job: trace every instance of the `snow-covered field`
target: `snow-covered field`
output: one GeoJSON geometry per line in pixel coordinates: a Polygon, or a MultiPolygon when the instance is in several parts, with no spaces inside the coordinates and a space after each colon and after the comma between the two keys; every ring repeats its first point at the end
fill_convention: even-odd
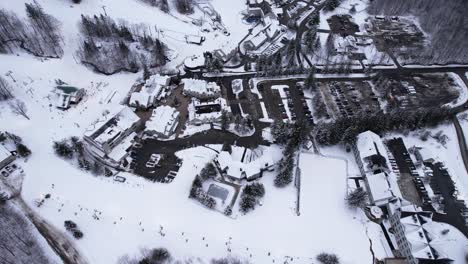
{"type": "Polygon", "coordinates": [[[15,95],[27,103],[31,120],[27,120],[12,114],[5,104],[1,105],[2,130],[6,129],[21,136],[34,153],[23,166],[26,174],[23,190],[24,199],[32,205],[33,200],[49,192],[53,197],[36,211],[63,231],[63,220],[74,219],[86,236],[76,244],[91,263],[113,263],[123,254],[137,255],[141,247],[166,247],[179,258],[201,257],[205,262],[208,258],[227,255],[229,247],[233,254],[249,259],[252,253],[252,263],[268,263],[275,259],[277,263],[289,256],[297,257],[297,263],[309,263],[309,258],[322,251],[330,251],[338,253],[346,263],[366,263],[371,259],[364,228],[344,206],[343,198],[346,191],[346,174],[344,162],[307,155],[301,163],[302,171],[309,178],[304,178],[302,192],[304,196],[300,217],[295,215],[295,189],[291,186],[283,190],[273,188],[272,175],[266,175],[263,181],[267,190],[263,205],[251,213],[234,220],[206,209],[187,198],[191,183],[195,174],[216,153],[206,148],[197,148],[178,153],[185,161],[176,179],[169,185],[150,183],[134,176],[126,175],[128,180],[124,185],[105,178],[96,178],[77,169],[72,165],[56,157],[52,152],[52,141],[73,135],[81,135],[90,121],[111,105],[101,100],[116,91],[112,103],[119,102],[136,76],[129,74],[117,75],[111,78],[93,74],[82,67],[66,64],[61,61],[51,61],[41,62],[27,56],[17,57],[3,56],[15,63],[0,65],[2,71],[13,69],[15,95]],[[49,106],[47,95],[55,77],[83,85],[92,95],[76,107],[64,112],[49,106]],[[21,64],[32,69],[27,74],[21,74],[21,64]],[[99,246],[105,241],[106,247],[99,246]]]}
{"type": "MultiPolygon", "coordinates": [[[[75,243],[90,263],[115,263],[123,254],[138,255],[141,248],[166,247],[178,259],[194,258],[194,263],[208,263],[210,258],[221,257],[231,254],[255,263],[282,263],[286,260],[295,263],[310,263],[319,252],[337,253],[345,264],[371,263],[369,237],[381,236],[378,227],[369,223],[361,213],[349,210],[344,201],[347,189],[347,175],[357,173],[354,163],[307,153],[302,153],[299,161],[302,174],[300,216],[296,215],[297,191],[293,184],[281,190],[273,186],[274,173],[266,173],[261,182],[265,185],[266,194],[257,210],[233,219],[207,209],[188,197],[193,178],[216,153],[211,149],[200,147],[182,151],[177,154],[184,162],[177,176],[171,184],[152,183],[133,175],[122,173],[128,180],[124,183],[114,182],[111,178],[95,177],[78,169],[55,155],[52,149],[53,142],[71,136],[81,136],[88,125],[107,109],[117,107],[140,74],[121,73],[110,76],[96,74],[77,62],[74,56],[80,38],[78,27],[81,14],[92,15],[101,13],[104,7],[110,17],[159,27],[162,41],[179,54],[167,67],[177,67],[188,57],[221,47],[230,47],[238,42],[247,32],[249,26],[242,23],[240,17],[245,5],[235,1],[213,0],[212,5],[221,14],[223,22],[231,35],[227,37],[220,32],[204,33],[207,41],[201,46],[191,45],[177,39],[178,34],[199,34],[200,28],[187,22],[179,15],[169,15],[135,0],[83,0],[80,5],[72,5],[60,0],[36,0],[46,10],[60,21],[64,38],[64,58],[57,60],[39,59],[19,51],[11,55],[0,55],[0,75],[10,82],[15,97],[26,103],[29,120],[13,114],[6,103],[0,103],[0,131],[8,131],[21,136],[33,154],[25,161],[18,161],[26,173],[21,196],[45,219],[66,233],[63,221],[74,220],[85,236],[75,243]],[[81,103],[66,111],[57,110],[49,97],[57,79],[86,89],[87,95],[81,103]],[[34,200],[48,193],[52,196],[39,208],[35,207],[34,200]]],[[[442,127],[450,137],[446,150],[430,140],[428,144],[442,161],[446,162],[454,179],[466,198],[468,185],[459,156],[454,154],[458,146],[452,126],[442,127]]],[[[24,3],[28,0],[0,1],[0,8],[11,10],[24,17],[24,3]]],[[[375,241],[373,248],[377,256],[385,256],[383,246],[375,241]]],[[[186,130],[187,135],[201,131],[205,126],[186,130]]],[[[407,142],[417,142],[418,138],[410,137],[407,142]]],[[[275,155],[279,158],[280,150],[276,149],[275,155]]],[[[330,153],[338,152],[330,148],[330,153]]]]}

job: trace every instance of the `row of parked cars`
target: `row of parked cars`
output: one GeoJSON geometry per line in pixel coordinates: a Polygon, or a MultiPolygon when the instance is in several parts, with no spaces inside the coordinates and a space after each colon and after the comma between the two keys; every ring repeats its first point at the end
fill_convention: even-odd
{"type": "Polygon", "coordinates": [[[302,108],[304,115],[304,119],[306,119],[310,124],[314,124],[314,120],[310,109],[304,97],[303,86],[304,85],[300,83],[296,83],[296,87],[298,90],[299,95],[301,96],[301,100],[302,108]]]}
{"type": "Polygon", "coordinates": [[[12,174],[18,170],[21,173],[23,173],[23,171],[19,166],[14,163],[9,165],[8,165],[1,169],[0,174],[4,177],[8,177],[12,174]]]}

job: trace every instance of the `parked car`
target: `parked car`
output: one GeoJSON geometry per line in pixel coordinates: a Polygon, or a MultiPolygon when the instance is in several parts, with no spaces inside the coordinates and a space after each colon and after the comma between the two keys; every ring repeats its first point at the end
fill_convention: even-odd
{"type": "Polygon", "coordinates": [[[146,167],[150,168],[154,168],[156,165],[157,164],[153,161],[154,162],[149,161],[146,163],[146,167]]]}
{"type": "Polygon", "coordinates": [[[114,182],[115,181],[123,183],[126,181],[126,178],[121,176],[115,176],[114,178],[114,182]]]}
{"type": "Polygon", "coordinates": [[[5,167],[5,170],[9,172],[10,173],[11,173],[15,170],[10,166],[9,165],[5,167]]]}
{"type": "Polygon", "coordinates": [[[2,170],[1,172],[2,176],[7,177],[9,176],[9,174],[6,170],[2,170]]]}

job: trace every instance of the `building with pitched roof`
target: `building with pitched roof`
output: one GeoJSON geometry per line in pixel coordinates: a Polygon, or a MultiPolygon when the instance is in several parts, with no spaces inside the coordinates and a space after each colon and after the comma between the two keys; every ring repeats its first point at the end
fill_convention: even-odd
{"type": "Polygon", "coordinates": [[[55,106],[60,109],[69,109],[71,104],[77,104],[82,99],[85,94],[85,89],[67,85],[57,85],[53,91],[54,97],[55,106]]]}
{"type": "Polygon", "coordinates": [[[113,110],[104,112],[102,116],[92,123],[87,129],[84,134],[85,145],[91,154],[97,158],[109,161],[111,166],[118,167],[125,159],[136,135],[136,131],[142,126],[142,120],[128,107],[124,106],[113,110]]]}
{"type": "Polygon", "coordinates": [[[173,135],[178,125],[180,113],[174,108],[169,106],[159,106],[153,110],[151,118],[146,122],[146,126],[145,133],[149,135],[156,136],[162,138],[168,138],[173,135]]]}

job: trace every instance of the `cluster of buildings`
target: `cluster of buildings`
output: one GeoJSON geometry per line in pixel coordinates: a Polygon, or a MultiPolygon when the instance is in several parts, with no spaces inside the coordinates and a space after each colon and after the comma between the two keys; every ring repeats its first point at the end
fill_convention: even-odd
{"type": "Polygon", "coordinates": [[[140,91],[134,92],[130,95],[129,105],[134,108],[146,110],[151,107],[155,106],[158,100],[165,96],[171,81],[171,77],[167,76],[163,76],[158,74],[156,75],[152,75],[145,83],[142,87],[140,91]]]}
{"type": "Polygon", "coordinates": [[[244,41],[240,47],[242,53],[257,54],[272,54],[281,48],[284,44],[291,36],[288,34],[285,26],[281,25],[279,18],[282,14],[282,9],[272,9],[269,3],[265,1],[248,1],[248,8],[247,12],[249,17],[254,17],[260,21],[253,27],[249,37],[244,41]]]}
{"type": "Polygon", "coordinates": [[[252,181],[261,177],[264,171],[273,171],[274,163],[270,155],[264,154],[261,148],[253,149],[232,146],[232,151],[224,151],[220,152],[214,161],[217,166],[225,177],[234,182],[240,182],[244,180],[252,181]]]}
{"type": "Polygon", "coordinates": [[[385,228],[384,232],[388,234],[390,246],[396,258],[402,260],[402,263],[418,264],[427,263],[437,263],[433,261],[444,261],[449,260],[443,250],[435,242],[438,235],[432,233],[429,226],[432,221],[432,212],[423,211],[421,208],[407,201],[403,198],[397,181],[397,177],[393,171],[385,144],[379,136],[371,131],[367,131],[359,135],[353,146],[354,155],[357,163],[369,197],[369,201],[371,206],[366,212],[374,221],[381,223],[385,228]]]}
{"type": "Polygon", "coordinates": [[[183,79],[182,81],[184,85],[183,90],[184,95],[191,97],[191,102],[188,107],[188,124],[195,125],[199,125],[209,123],[219,122],[221,118],[223,109],[227,109],[227,103],[225,99],[221,97],[221,87],[214,82],[207,82],[203,80],[193,79],[183,79]]]}
{"type": "Polygon", "coordinates": [[[146,123],[145,135],[154,136],[160,138],[167,139],[173,135],[179,123],[180,113],[175,108],[168,106],[159,106],[153,110],[152,115],[146,123]]]}
{"type": "Polygon", "coordinates": [[[205,99],[205,100],[218,98],[221,94],[221,90],[219,86],[214,82],[207,82],[203,80],[188,78],[182,79],[183,87],[183,93],[188,96],[193,97],[200,99],[205,99]]]}
{"type": "Polygon", "coordinates": [[[84,140],[86,148],[93,156],[99,159],[106,165],[117,168],[122,166],[124,167],[128,165],[128,161],[125,159],[129,156],[129,151],[136,139],[137,133],[144,125],[142,120],[135,114],[133,110],[126,106],[122,106],[112,111],[106,111],[95,121],[88,127],[84,134],[84,140]]]}
{"type": "MultiPolygon", "coordinates": [[[[171,139],[179,126],[181,113],[175,108],[168,105],[161,105],[157,103],[170,92],[169,87],[171,80],[170,76],[152,75],[139,90],[130,94],[129,106],[123,106],[111,111],[107,111],[86,130],[84,136],[84,141],[90,153],[107,165],[116,168],[125,168],[129,163],[128,157],[131,147],[137,140],[137,135],[162,139],[171,139]],[[150,117],[140,118],[133,109],[150,110],[150,117]]],[[[191,97],[191,102],[188,106],[188,123],[197,125],[206,123],[219,122],[223,109],[227,107],[226,100],[221,97],[221,89],[216,83],[195,79],[183,79],[183,95],[191,97]]]]}

